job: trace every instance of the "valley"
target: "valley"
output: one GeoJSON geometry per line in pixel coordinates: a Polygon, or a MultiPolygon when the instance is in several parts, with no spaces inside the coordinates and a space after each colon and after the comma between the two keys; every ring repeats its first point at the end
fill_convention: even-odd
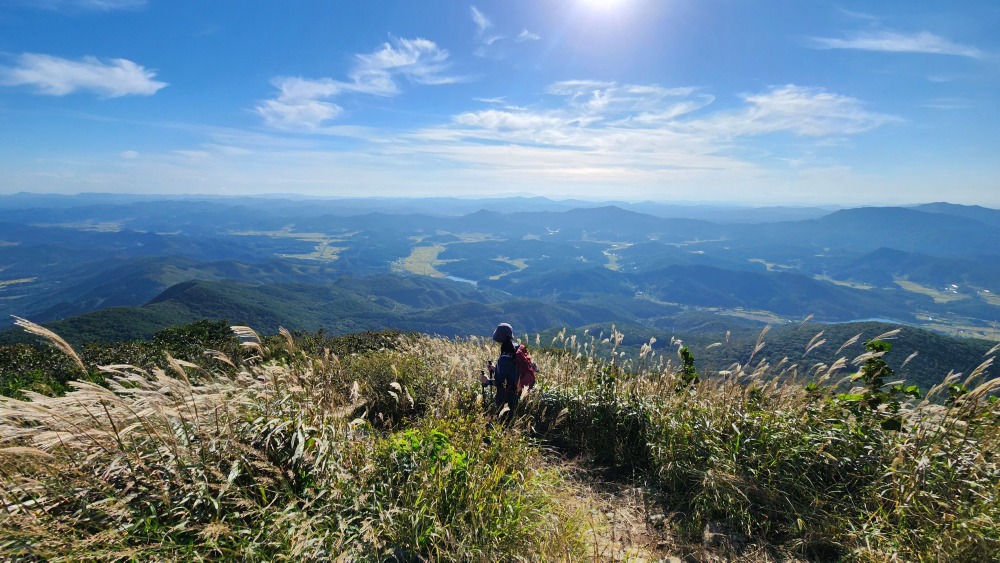
{"type": "MultiPolygon", "coordinates": [[[[12,314],[43,322],[63,322],[116,307],[170,310],[173,317],[218,316],[226,312],[205,304],[165,307],[174,286],[190,282],[216,282],[215,291],[258,294],[350,292],[354,305],[346,310],[306,314],[291,328],[343,330],[384,325],[452,335],[475,334],[500,316],[514,318],[529,331],[615,321],[661,330],[681,310],[759,325],[792,325],[808,317],[826,324],[879,318],[955,336],[996,339],[1000,308],[1000,234],[1000,210],[953,205],[829,210],[789,221],[785,210],[716,208],[717,223],[706,208],[645,206],[658,214],[637,212],[630,203],[577,202],[567,207],[540,198],[437,202],[399,199],[397,207],[380,200],[289,200],[266,198],[163,199],[134,196],[125,201],[99,194],[38,198],[23,194],[0,199],[0,268],[0,310],[7,325],[12,314]],[[421,322],[429,304],[467,312],[438,326],[421,322]],[[367,285],[384,284],[397,288],[381,294],[367,285]],[[537,312],[517,317],[517,310],[537,312]],[[414,292],[436,297],[415,298],[414,292]]],[[[320,312],[331,304],[328,297],[309,306],[320,312]]],[[[232,321],[248,308],[234,307],[232,321]]]]}

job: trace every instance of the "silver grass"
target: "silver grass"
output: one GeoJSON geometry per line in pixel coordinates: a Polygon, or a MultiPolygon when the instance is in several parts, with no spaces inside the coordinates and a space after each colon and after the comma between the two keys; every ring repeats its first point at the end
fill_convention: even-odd
{"type": "Polygon", "coordinates": [[[838,348],[834,355],[839,355],[841,351],[857,342],[861,338],[861,334],[859,333],[846,341],[846,342],[842,344],[840,348],[838,348]]]}
{"type": "Polygon", "coordinates": [[[15,325],[20,327],[30,334],[42,337],[51,345],[65,354],[70,357],[83,373],[88,372],[82,360],[71,346],[62,338],[52,331],[35,323],[21,317],[13,316],[15,320],[15,325]]]}

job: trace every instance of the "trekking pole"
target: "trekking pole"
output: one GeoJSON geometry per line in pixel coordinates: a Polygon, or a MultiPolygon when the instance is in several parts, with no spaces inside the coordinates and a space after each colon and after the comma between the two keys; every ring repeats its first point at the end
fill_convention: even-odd
{"type": "Polygon", "coordinates": [[[485,406],[488,400],[487,395],[487,389],[493,382],[493,375],[494,369],[491,359],[486,359],[487,367],[488,368],[480,370],[479,378],[481,385],[481,390],[480,388],[482,402],[485,406]],[[487,375],[487,370],[489,371],[489,375],[487,375]]]}

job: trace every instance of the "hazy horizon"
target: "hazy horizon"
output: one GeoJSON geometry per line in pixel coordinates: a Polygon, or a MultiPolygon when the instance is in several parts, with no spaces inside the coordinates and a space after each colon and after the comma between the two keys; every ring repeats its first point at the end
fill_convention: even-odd
{"type": "Polygon", "coordinates": [[[682,205],[823,206],[913,205],[940,201],[1000,208],[1000,116],[995,97],[1000,88],[1000,5],[988,0],[804,3],[785,0],[626,0],[482,1],[425,5],[401,0],[346,4],[310,1],[289,6],[182,0],[13,0],[0,7],[0,167],[4,180],[0,193],[98,193],[304,197],[545,197],[555,200],[658,202],[682,205]]]}
{"type": "Polygon", "coordinates": [[[219,198],[223,199],[254,198],[262,199],[315,200],[399,200],[454,199],[463,201],[519,199],[544,199],[556,203],[572,202],[577,201],[594,204],[609,204],[624,203],[632,205],[649,204],[684,207],[755,208],[776,207],[799,208],[812,208],[832,210],[865,207],[912,207],[934,204],[965,205],[1000,209],[1000,205],[994,206],[975,204],[962,204],[944,199],[898,203],[873,203],[850,205],[831,203],[800,204],[790,203],[763,203],[748,201],[722,201],[671,200],[580,197],[551,197],[542,195],[517,193],[476,195],[472,194],[420,195],[354,195],[283,193],[226,194],[208,193],[151,193],[129,192],[80,192],[72,193],[19,191],[12,193],[0,193],[0,199],[19,196],[34,197],[104,197],[127,198],[131,197],[177,199],[219,198]]]}

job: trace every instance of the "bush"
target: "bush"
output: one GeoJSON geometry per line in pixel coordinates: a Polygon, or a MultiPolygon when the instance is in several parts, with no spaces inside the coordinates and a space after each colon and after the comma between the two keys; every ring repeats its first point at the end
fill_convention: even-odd
{"type": "Polygon", "coordinates": [[[567,549],[577,550],[568,514],[561,513],[548,491],[555,486],[560,477],[555,471],[538,469],[537,453],[516,434],[490,427],[483,417],[467,416],[424,423],[380,440],[371,461],[375,470],[362,475],[373,493],[366,501],[366,508],[372,515],[378,551],[402,559],[426,558],[432,560],[471,560],[548,559],[567,549]]]}
{"type": "Polygon", "coordinates": [[[413,420],[421,416],[427,409],[428,403],[438,384],[425,363],[418,357],[409,354],[386,350],[360,355],[353,355],[343,359],[344,370],[353,379],[352,388],[359,397],[367,419],[380,428],[396,428],[406,420],[413,420]]]}

